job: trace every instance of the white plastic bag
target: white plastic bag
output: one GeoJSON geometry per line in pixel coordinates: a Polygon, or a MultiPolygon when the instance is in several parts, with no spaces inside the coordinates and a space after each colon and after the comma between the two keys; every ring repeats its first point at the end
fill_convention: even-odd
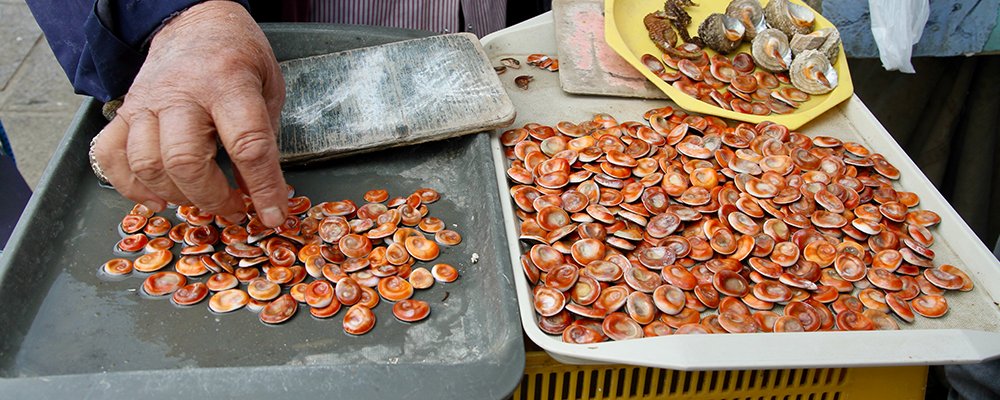
{"type": "Polygon", "coordinates": [[[910,61],[912,51],[912,46],[920,40],[925,25],[929,16],[929,0],[869,0],[872,32],[876,43],[883,66],[887,70],[897,70],[907,73],[916,73],[910,61]]]}

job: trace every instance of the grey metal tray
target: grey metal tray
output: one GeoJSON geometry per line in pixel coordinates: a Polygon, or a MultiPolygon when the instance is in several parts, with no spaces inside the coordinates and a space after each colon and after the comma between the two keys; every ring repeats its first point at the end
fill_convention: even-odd
{"type": "MultiPolygon", "coordinates": [[[[438,260],[457,266],[462,278],[451,284],[439,284],[414,296],[432,304],[432,318],[412,325],[395,320],[385,302],[375,309],[377,327],[362,337],[346,335],[341,327],[344,310],[329,320],[314,319],[302,308],[296,317],[280,326],[264,326],[252,312],[242,310],[228,315],[212,315],[204,302],[189,309],[179,309],[167,301],[148,300],[129,290],[142,284],[139,276],[111,283],[97,277],[98,266],[112,256],[112,247],[119,238],[115,224],[132,205],[112,190],[98,188],[85,159],[89,139],[103,124],[98,102],[85,101],[44,174],[0,261],[0,365],[0,398],[122,398],[127,397],[176,398],[210,395],[245,398],[272,397],[277,391],[286,396],[409,398],[494,398],[508,396],[520,379],[524,364],[524,351],[497,192],[487,134],[481,134],[356,156],[286,173],[287,181],[315,201],[347,199],[359,201],[366,190],[380,187],[400,196],[425,186],[440,190],[443,199],[429,206],[432,214],[444,219],[464,236],[461,245],[444,249],[438,260]],[[469,259],[477,252],[477,264],[469,259]]],[[[351,27],[273,25],[265,28],[279,59],[288,59],[420,36],[419,32],[351,27]]]]}

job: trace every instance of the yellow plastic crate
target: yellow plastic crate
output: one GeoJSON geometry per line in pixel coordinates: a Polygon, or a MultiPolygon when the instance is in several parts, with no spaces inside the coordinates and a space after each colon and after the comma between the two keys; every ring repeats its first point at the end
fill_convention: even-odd
{"type": "Polygon", "coordinates": [[[722,371],[681,371],[624,365],[567,365],[559,363],[541,351],[528,351],[525,372],[521,382],[511,397],[515,400],[583,399],[657,399],[664,398],[688,400],[714,399],[767,400],[923,399],[927,380],[927,366],[905,367],[786,369],[722,371]]]}

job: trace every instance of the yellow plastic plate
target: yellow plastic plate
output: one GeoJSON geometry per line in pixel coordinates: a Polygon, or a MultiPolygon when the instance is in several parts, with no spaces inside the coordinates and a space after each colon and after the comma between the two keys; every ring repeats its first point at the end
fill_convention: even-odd
{"type": "MultiPolygon", "coordinates": [[[[651,54],[660,57],[662,53],[649,38],[643,22],[644,16],[663,7],[662,1],[654,0],[605,0],[605,38],[609,46],[613,49],[681,107],[689,111],[755,123],[767,120],[785,125],[795,130],[853,95],[853,85],[842,45],[835,67],[839,78],[839,86],[825,95],[812,95],[810,100],[801,104],[799,108],[789,114],[773,114],[762,116],[740,113],[723,109],[714,104],[705,103],[682,92],[658,77],[640,62],[643,54],[651,54]]],[[[687,7],[686,11],[690,14],[692,21],[688,29],[691,36],[696,36],[698,27],[703,20],[712,13],[724,13],[730,0],[704,0],[697,2],[698,6],[687,7]]],[[[814,29],[833,27],[832,23],[817,13],[814,29]]],[[[740,52],[750,52],[750,43],[744,42],[733,54],[740,52]]],[[[710,49],[704,49],[710,56],[717,53],[710,49]]],[[[790,0],[796,3],[806,5],[799,0],[790,0]]],[[[768,4],[762,0],[762,6],[768,4]]]]}

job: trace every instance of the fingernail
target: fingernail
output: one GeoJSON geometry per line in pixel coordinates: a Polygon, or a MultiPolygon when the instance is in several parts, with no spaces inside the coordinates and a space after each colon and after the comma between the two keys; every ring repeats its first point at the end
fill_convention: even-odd
{"type": "Polygon", "coordinates": [[[265,225],[272,228],[277,226],[284,222],[284,216],[281,210],[277,207],[268,207],[263,210],[259,213],[261,220],[265,225]]]}
{"type": "Polygon", "coordinates": [[[224,217],[224,218],[230,222],[238,224],[244,221],[245,217],[245,214],[241,213],[235,213],[224,217]]]}
{"type": "Polygon", "coordinates": [[[164,209],[163,205],[158,202],[153,201],[149,200],[142,203],[145,207],[151,210],[155,213],[160,212],[164,209]]]}

